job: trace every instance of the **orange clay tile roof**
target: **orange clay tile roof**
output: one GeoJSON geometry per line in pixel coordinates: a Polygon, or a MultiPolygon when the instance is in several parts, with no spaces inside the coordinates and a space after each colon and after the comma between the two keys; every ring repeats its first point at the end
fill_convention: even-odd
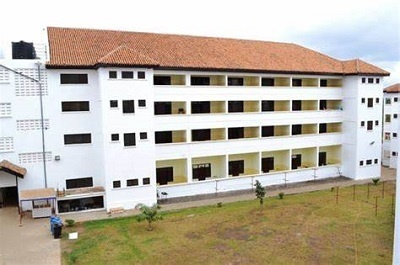
{"type": "Polygon", "coordinates": [[[400,83],[395,83],[397,84],[394,84],[385,88],[384,87],[384,92],[387,93],[400,93],[400,83]]]}
{"type": "Polygon", "coordinates": [[[103,66],[133,66],[152,67],[160,69],[182,69],[205,70],[262,72],[323,74],[337,74],[341,75],[360,74],[389,75],[389,73],[377,67],[359,60],[341,61],[304,47],[295,44],[222,38],[201,37],[178,35],[146,33],[105,30],[61,28],[49,27],[48,32],[50,55],[50,60],[47,64],[47,68],[95,68],[103,66]]]}
{"type": "Polygon", "coordinates": [[[3,170],[9,173],[16,175],[20,177],[22,177],[26,174],[27,170],[24,168],[16,165],[6,160],[2,160],[0,163],[0,170],[3,170]]]}

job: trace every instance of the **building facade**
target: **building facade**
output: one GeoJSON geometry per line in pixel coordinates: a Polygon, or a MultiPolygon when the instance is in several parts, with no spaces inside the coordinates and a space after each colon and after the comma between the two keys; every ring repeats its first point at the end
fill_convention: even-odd
{"type": "Polygon", "coordinates": [[[400,84],[395,84],[384,88],[384,99],[383,118],[384,122],[383,131],[382,159],[382,165],[392,168],[396,168],[397,164],[398,146],[397,142],[399,122],[398,121],[400,113],[400,104],[399,100],[400,94],[400,84]]]}
{"type": "MultiPolygon", "coordinates": [[[[28,170],[23,178],[17,178],[7,172],[0,172],[0,187],[15,185],[17,179],[18,189],[41,188],[46,183],[57,190],[59,213],[96,209],[133,208],[139,203],[151,204],[160,199],[251,189],[257,179],[264,185],[284,184],[342,176],[357,179],[380,177],[382,121],[382,79],[390,73],[360,60],[340,61],[294,44],[171,35],[80,29],[48,28],[49,58],[41,72],[45,144],[44,157],[42,145],[38,112],[38,92],[27,92],[32,84],[18,85],[18,75],[0,67],[0,161],[4,159],[28,170]],[[46,182],[42,162],[46,161],[46,182]]],[[[37,69],[27,74],[36,75],[38,70],[34,60],[5,60],[2,64],[18,70],[23,63],[31,64],[22,69],[37,69]]]]}

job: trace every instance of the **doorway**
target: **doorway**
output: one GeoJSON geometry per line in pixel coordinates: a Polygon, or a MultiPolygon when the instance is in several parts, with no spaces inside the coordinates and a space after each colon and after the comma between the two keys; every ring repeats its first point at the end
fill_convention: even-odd
{"type": "Polygon", "coordinates": [[[18,189],[15,185],[14,187],[10,187],[0,188],[0,207],[11,207],[18,206],[18,189]]]}

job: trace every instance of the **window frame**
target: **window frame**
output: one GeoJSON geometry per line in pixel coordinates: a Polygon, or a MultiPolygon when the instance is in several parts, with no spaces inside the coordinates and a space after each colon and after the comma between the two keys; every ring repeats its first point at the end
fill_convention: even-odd
{"type": "Polygon", "coordinates": [[[88,85],[89,83],[89,78],[87,73],[60,73],[59,80],[60,85],[88,85]],[[67,77],[71,78],[69,79],[69,81],[67,77]]]}
{"type": "Polygon", "coordinates": [[[85,145],[93,143],[92,142],[92,137],[91,133],[81,133],[79,134],[64,134],[64,146],[69,145],[80,145],[85,144],[85,145]],[[72,141],[74,139],[71,137],[80,137],[81,141],[78,142],[72,141]],[[86,137],[88,138],[85,138],[86,137]],[[71,139],[68,139],[69,138],[71,139]]]}
{"type": "Polygon", "coordinates": [[[123,136],[124,143],[124,147],[135,147],[136,145],[136,137],[135,133],[124,133],[123,136]]]}
{"type": "Polygon", "coordinates": [[[125,114],[134,114],[135,112],[135,101],[133,100],[122,100],[122,113],[125,114]]]}
{"type": "Polygon", "coordinates": [[[121,71],[121,79],[134,79],[134,71],[121,71]]]}

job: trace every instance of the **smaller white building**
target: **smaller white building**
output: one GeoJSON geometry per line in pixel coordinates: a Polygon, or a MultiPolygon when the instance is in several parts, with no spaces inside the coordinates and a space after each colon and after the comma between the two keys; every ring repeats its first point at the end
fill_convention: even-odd
{"type": "Polygon", "coordinates": [[[398,145],[397,141],[399,124],[398,121],[400,113],[400,104],[399,100],[400,96],[400,83],[399,83],[386,87],[384,90],[384,96],[383,119],[383,133],[382,156],[382,165],[392,168],[396,168],[397,164],[398,149],[398,145]]]}

